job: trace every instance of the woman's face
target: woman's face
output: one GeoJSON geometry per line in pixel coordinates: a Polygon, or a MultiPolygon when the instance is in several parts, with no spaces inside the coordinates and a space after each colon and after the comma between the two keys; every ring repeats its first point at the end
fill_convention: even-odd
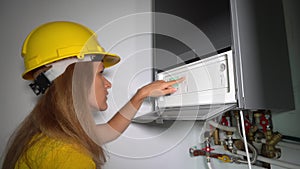
{"type": "Polygon", "coordinates": [[[107,101],[108,89],[110,89],[112,85],[111,84],[107,79],[103,76],[104,66],[102,62],[95,62],[93,63],[94,75],[94,79],[91,87],[91,91],[89,97],[89,99],[92,109],[97,110],[103,111],[107,109],[108,108],[107,101]]]}

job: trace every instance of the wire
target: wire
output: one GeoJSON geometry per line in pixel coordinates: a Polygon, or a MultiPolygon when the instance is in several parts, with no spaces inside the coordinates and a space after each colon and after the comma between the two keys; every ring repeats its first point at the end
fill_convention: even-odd
{"type": "Polygon", "coordinates": [[[246,135],[244,121],[243,111],[241,110],[240,109],[240,114],[242,129],[243,136],[245,148],[247,157],[248,164],[248,168],[251,169],[252,169],[251,165],[250,156],[248,149],[248,145],[247,147],[248,143],[246,137],[246,135]]]}
{"type": "MultiPolygon", "coordinates": [[[[258,154],[256,148],[248,142],[246,144],[244,141],[244,137],[242,135],[241,130],[241,126],[239,116],[236,116],[237,123],[237,127],[238,135],[246,146],[247,144],[248,146],[252,151],[253,153],[252,157],[251,164],[254,164],[256,162],[258,154]]],[[[238,160],[238,162],[246,164],[247,163],[248,163],[247,161],[243,160],[238,160]]]]}
{"type": "Polygon", "coordinates": [[[207,165],[209,169],[213,169],[211,163],[212,162],[207,162],[207,165]]]}
{"type": "Polygon", "coordinates": [[[207,157],[207,163],[208,169],[213,169],[211,163],[210,157],[207,157]]]}
{"type": "MultiPolygon", "coordinates": [[[[300,167],[300,165],[298,164],[286,161],[282,161],[278,159],[272,159],[261,156],[258,156],[257,159],[259,161],[265,162],[274,165],[285,168],[294,169],[299,169],[300,167]]],[[[236,154],[246,156],[246,153],[243,151],[237,150],[236,154]]]]}
{"type": "Polygon", "coordinates": [[[226,131],[236,132],[234,131],[236,131],[236,127],[231,127],[222,125],[212,120],[211,119],[208,123],[212,126],[219,129],[226,131]]]}

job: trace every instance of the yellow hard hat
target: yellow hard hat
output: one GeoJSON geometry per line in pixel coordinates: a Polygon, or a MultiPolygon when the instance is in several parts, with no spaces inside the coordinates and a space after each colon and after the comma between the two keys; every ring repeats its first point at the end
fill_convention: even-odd
{"type": "Polygon", "coordinates": [[[42,66],[64,59],[72,57],[76,57],[79,59],[84,59],[85,55],[94,54],[99,54],[103,55],[103,62],[105,67],[109,67],[114,65],[120,61],[120,57],[114,54],[108,53],[101,47],[97,40],[97,35],[93,31],[86,27],[80,24],[72,22],[66,21],[56,21],[54,22],[50,22],[42,25],[33,30],[27,37],[24,42],[22,49],[22,57],[24,58],[25,70],[22,76],[24,79],[31,80],[33,79],[33,70],[42,66]]]}

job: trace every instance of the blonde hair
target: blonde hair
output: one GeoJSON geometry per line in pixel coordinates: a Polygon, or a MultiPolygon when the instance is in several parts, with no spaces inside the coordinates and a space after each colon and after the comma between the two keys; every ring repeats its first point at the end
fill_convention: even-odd
{"type": "Polygon", "coordinates": [[[88,113],[87,95],[91,86],[93,79],[93,70],[92,63],[87,62],[85,63],[76,63],[76,72],[74,75],[75,64],[70,65],[63,74],[53,81],[53,83],[40,99],[32,111],[24,120],[11,137],[8,143],[7,152],[3,164],[3,169],[9,169],[14,168],[19,158],[26,153],[26,151],[43,137],[47,136],[48,137],[72,141],[87,150],[87,151],[93,159],[98,169],[105,161],[105,156],[101,147],[94,142],[86,133],[80,123],[76,114],[76,111],[87,111],[83,113],[88,113]],[[80,101],[80,105],[72,95],[72,89],[81,94],[80,101]],[[33,142],[32,141],[33,137],[40,134],[42,136],[33,142]],[[74,81],[78,84],[73,85],[74,81]]]}

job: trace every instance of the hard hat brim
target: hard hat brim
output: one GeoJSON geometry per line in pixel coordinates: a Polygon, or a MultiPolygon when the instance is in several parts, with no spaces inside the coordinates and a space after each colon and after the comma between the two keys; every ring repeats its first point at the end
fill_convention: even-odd
{"type": "Polygon", "coordinates": [[[106,54],[105,54],[102,61],[104,65],[105,69],[106,68],[113,66],[118,63],[119,63],[121,59],[120,58],[119,56],[115,54],[108,53],[106,54]]]}
{"type": "MultiPolygon", "coordinates": [[[[121,58],[118,55],[110,53],[105,52],[97,53],[99,52],[93,54],[99,54],[103,55],[103,57],[102,61],[104,65],[105,68],[111,67],[115,65],[120,62],[121,58]]],[[[40,67],[41,66],[43,65],[38,65],[37,67],[32,69],[33,70],[29,70],[25,71],[22,75],[22,78],[26,80],[31,80],[35,79],[33,77],[33,73],[35,69],[40,67]]],[[[58,58],[57,60],[52,60],[48,62],[51,63],[55,61],[58,61],[58,58]]],[[[65,59],[69,58],[71,57],[67,57],[65,59]]],[[[77,58],[79,57],[75,56],[73,57],[77,57],[77,58]]],[[[59,58],[62,59],[64,58],[59,58]]]]}

